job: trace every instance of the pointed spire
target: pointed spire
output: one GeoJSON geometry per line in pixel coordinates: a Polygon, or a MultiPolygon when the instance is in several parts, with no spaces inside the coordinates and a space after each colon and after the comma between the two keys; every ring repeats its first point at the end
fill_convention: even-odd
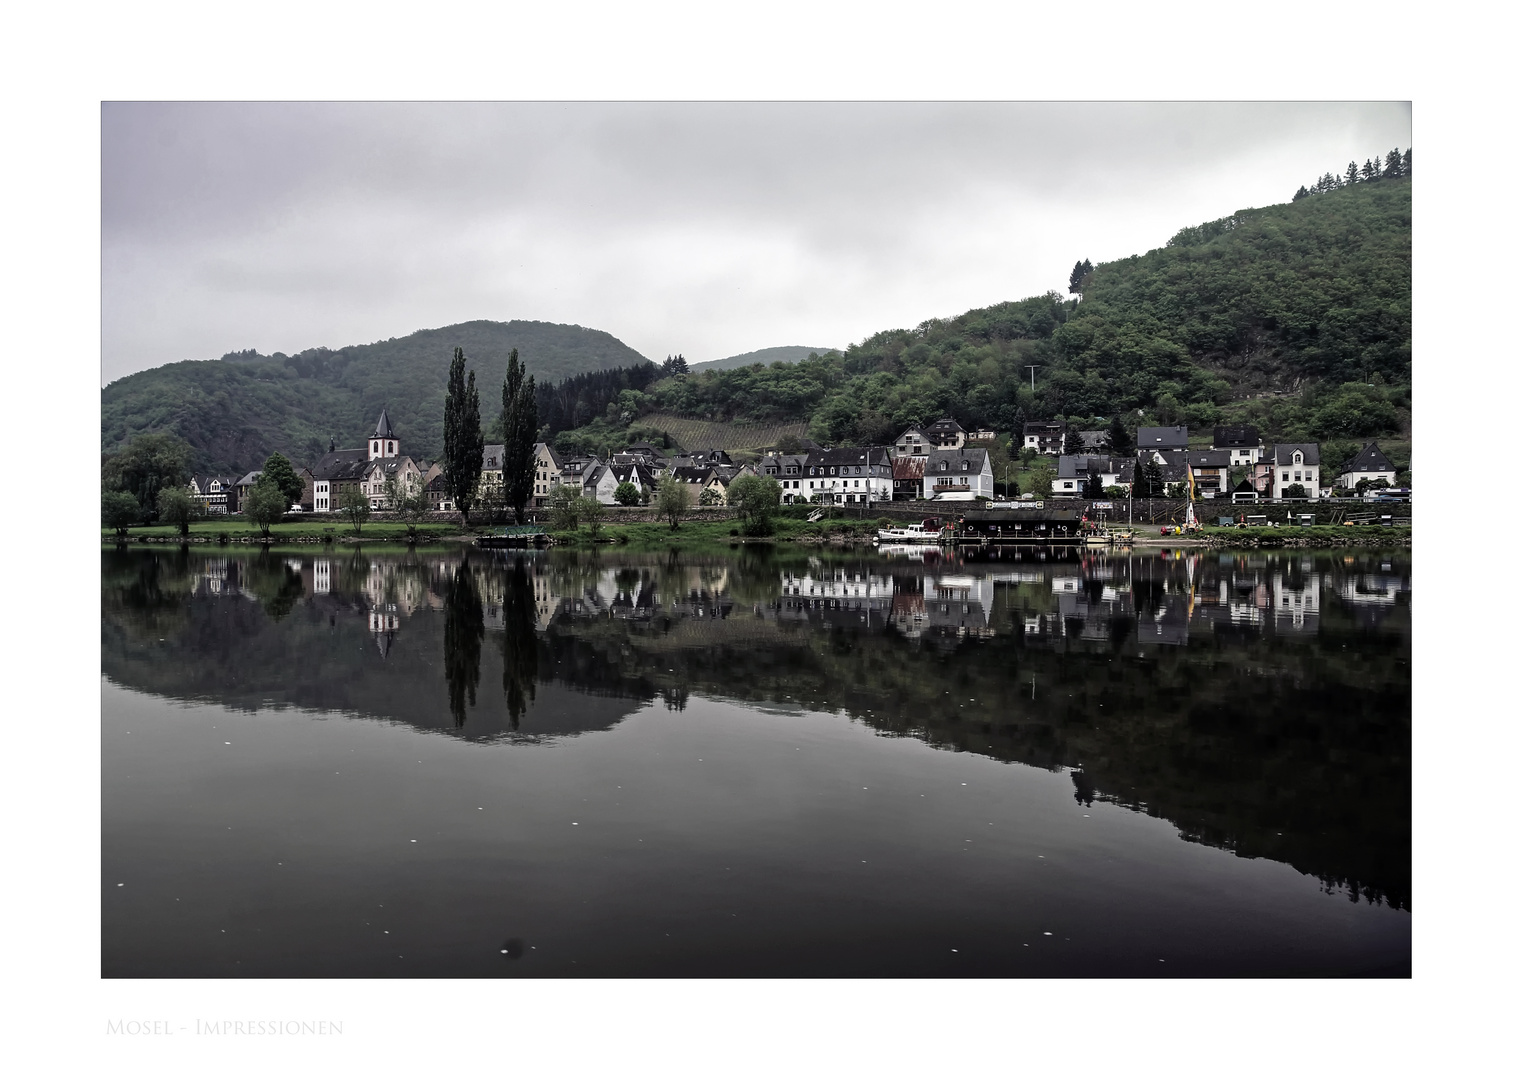
{"type": "Polygon", "coordinates": [[[392,427],[388,418],[386,408],[381,413],[376,425],[374,433],[372,437],[385,439],[394,438],[394,433],[392,427]]]}

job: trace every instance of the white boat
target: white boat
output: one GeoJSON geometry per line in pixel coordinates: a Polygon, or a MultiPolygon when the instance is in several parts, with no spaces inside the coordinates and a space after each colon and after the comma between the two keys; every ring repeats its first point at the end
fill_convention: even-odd
{"type": "Polygon", "coordinates": [[[876,539],[879,544],[896,544],[903,543],[938,544],[942,535],[937,522],[933,528],[926,528],[933,523],[928,518],[926,522],[911,524],[903,528],[879,528],[876,539]]]}

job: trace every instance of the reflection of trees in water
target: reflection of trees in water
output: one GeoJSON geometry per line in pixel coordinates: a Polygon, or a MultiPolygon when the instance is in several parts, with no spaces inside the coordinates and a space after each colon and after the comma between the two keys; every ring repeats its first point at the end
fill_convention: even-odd
{"type": "Polygon", "coordinates": [[[123,626],[131,633],[146,638],[161,637],[182,628],[186,620],[186,606],[193,588],[190,558],[187,547],[181,546],[170,550],[141,553],[118,548],[105,554],[102,566],[102,612],[115,612],[123,626]]]}
{"type": "Polygon", "coordinates": [[[518,730],[520,718],[535,698],[535,684],[539,652],[536,631],[535,586],[534,575],[527,570],[523,559],[516,558],[504,576],[503,605],[502,613],[505,632],[497,639],[504,666],[503,679],[511,730],[518,730]]]}
{"type": "Polygon", "coordinates": [[[301,576],[289,567],[284,557],[263,550],[247,561],[245,572],[246,586],[259,598],[264,611],[276,622],[288,616],[304,592],[301,576]]]}
{"type": "Polygon", "coordinates": [[[476,705],[476,693],[480,677],[481,644],[484,636],[483,605],[468,564],[465,559],[462,565],[452,576],[445,597],[444,666],[448,689],[449,707],[456,726],[460,727],[465,723],[467,705],[476,705]]]}

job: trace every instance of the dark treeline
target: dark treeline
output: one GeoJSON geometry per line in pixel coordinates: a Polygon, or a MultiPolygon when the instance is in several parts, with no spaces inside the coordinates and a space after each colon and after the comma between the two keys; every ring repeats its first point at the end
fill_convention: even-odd
{"type": "Polygon", "coordinates": [[[1411,177],[1412,169],[1411,147],[1402,153],[1396,147],[1384,158],[1368,159],[1362,167],[1352,160],[1343,173],[1337,176],[1327,172],[1317,179],[1313,186],[1301,185],[1293,197],[1294,202],[1311,195],[1325,194],[1357,183],[1372,182],[1383,179],[1397,179],[1411,177]]]}
{"type": "Polygon", "coordinates": [[[616,402],[624,390],[643,392],[660,376],[661,366],[651,362],[574,375],[555,383],[545,382],[538,384],[536,391],[538,418],[543,428],[556,432],[584,426],[597,417],[604,415],[612,402],[616,402]]]}

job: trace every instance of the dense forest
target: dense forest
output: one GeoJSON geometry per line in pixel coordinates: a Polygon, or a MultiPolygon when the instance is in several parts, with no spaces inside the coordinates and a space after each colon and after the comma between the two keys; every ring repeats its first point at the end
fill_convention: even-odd
{"type": "Polygon", "coordinates": [[[905,426],[951,415],[969,429],[988,427],[1016,440],[1025,420],[1062,419],[1087,428],[1120,416],[1125,425],[1255,423],[1269,441],[1407,437],[1411,432],[1411,151],[1304,186],[1291,202],[1248,210],[1179,231],[1160,249],[1110,262],[1076,261],[1067,296],[1052,292],[878,333],[842,351],[730,367],[690,366],[679,356],[657,365],[604,332],[545,323],[473,322],[341,350],[313,349],[293,356],[232,353],[217,361],[175,363],[114,382],[102,393],[102,450],[113,451],[139,432],[175,432],[193,447],[196,471],[251,469],[275,449],[304,462],[335,438],[341,446],[361,443],[380,408],[386,408],[412,455],[439,456],[447,360],[460,345],[479,375],[486,427],[500,407],[495,395],[510,347],[516,347],[535,381],[542,434],[563,450],[602,450],[630,439],[664,437],[649,414],[718,421],[802,422],[820,443],[890,442],[905,426]]]}
{"type": "Polygon", "coordinates": [[[408,454],[435,458],[442,453],[442,418],[448,367],[455,347],[462,346],[482,388],[485,418],[495,415],[509,350],[517,347],[537,381],[568,378],[578,373],[648,364],[647,359],[604,331],[550,323],[474,321],[365,345],[264,356],[252,350],[229,353],[218,360],[180,362],[133,374],[112,383],[102,391],[102,452],[112,452],[141,432],[175,433],[193,448],[193,471],[234,472],[256,468],[275,450],[303,463],[324,451],[333,437],[340,446],[361,446],[380,410],[386,408],[408,454]]]}
{"type": "Polygon", "coordinates": [[[1407,429],[1411,406],[1411,179],[1405,176],[1334,186],[1308,198],[1235,214],[1178,232],[1162,249],[1103,264],[1076,263],[1072,299],[1053,292],[873,335],[857,345],[798,361],[692,373],[624,390],[591,422],[594,439],[570,432],[568,444],[636,434],[633,419],[652,411],[711,419],[806,420],[820,442],[868,442],[892,439],[904,426],[951,415],[965,426],[1016,432],[1025,420],[1060,418],[1091,426],[1120,414],[1130,428],[1143,423],[1255,423],[1272,439],[1333,439],[1387,436],[1407,429]]]}

